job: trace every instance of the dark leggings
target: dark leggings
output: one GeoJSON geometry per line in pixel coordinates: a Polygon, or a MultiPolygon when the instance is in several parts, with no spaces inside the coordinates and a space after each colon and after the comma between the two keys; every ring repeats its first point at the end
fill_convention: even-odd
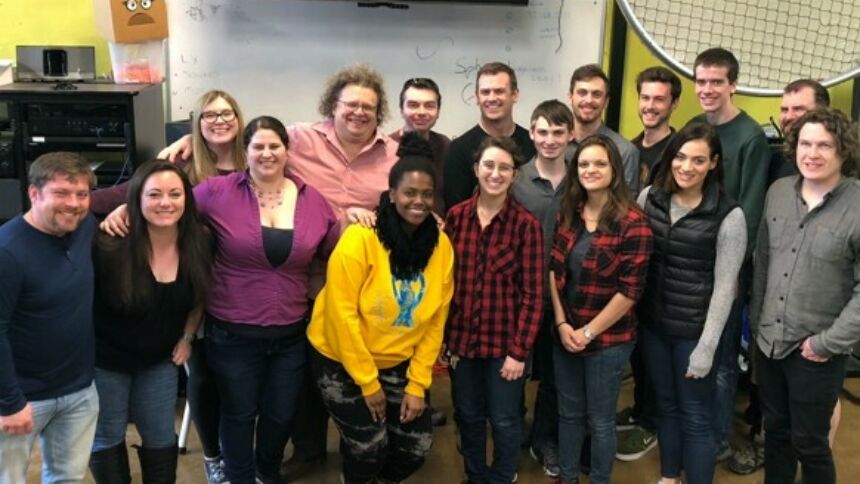
{"type": "Polygon", "coordinates": [[[195,340],[191,357],[188,362],[189,376],[187,387],[187,399],[193,421],[202,445],[204,456],[213,458],[221,455],[219,438],[220,400],[216,384],[206,362],[206,350],[205,339],[195,340]]]}

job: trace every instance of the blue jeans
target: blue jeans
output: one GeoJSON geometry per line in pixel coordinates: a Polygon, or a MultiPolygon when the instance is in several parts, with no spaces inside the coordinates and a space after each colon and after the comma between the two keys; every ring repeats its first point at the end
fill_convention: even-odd
{"type": "Polygon", "coordinates": [[[239,335],[207,321],[206,336],[208,363],[218,386],[221,403],[220,435],[226,476],[232,484],[253,484],[256,473],[265,478],[276,478],[288,439],[305,370],[306,358],[306,340],[303,330],[294,335],[269,338],[256,338],[239,335]]]}
{"type": "Polygon", "coordinates": [[[100,409],[92,452],[98,452],[117,446],[125,440],[128,423],[133,421],[142,440],[142,447],[155,449],[168,448],[176,445],[174,419],[178,380],[177,367],[167,360],[142,370],[129,373],[96,368],[95,381],[99,395],[100,409]]]}
{"type": "Polygon", "coordinates": [[[25,484],[32,446],[39,436],[42,458],[42,483],[61,482],[65,483],[84,482],[99,410],[98,396],[95,385],[91,385],[84,389],[58,398],[28,402],[32,410],[33,430],[25,435],[11,435],[0,431],[0,484],[25,484]]]}
{"type": "Polygon", "coordinates": [[[698,343],[696,339],[670,337],[641,326],[639,332],[644,361],[656,395],[658,411],[657,420],[657,429],[660,446],[661,476],[669,478],[679,478],[682,467],[690,484],[710,484],[713,480],[715,461],[715,452],[711,419],[715,387],[715,368],[703,379],[687,379],[686,375],[690,355],[698,343]]]}
{"type": "Polygon", "coordinates": [[[590,482],[596,484],[609,483],[617,446],[615,423],[616,408],[624,369],[630,357],[634,342],[609,347],[586,355],[577,355],[569,353],[558,344],[554,344],[554,360],[559,413],[559,462],[562,478],[568,481],[578,481],[580,472],[580,457],[587,427],[591,429],[591,461],[590,482]]]}
{"type": "Polygon", "coordinates": [[[464,459],[465,470],[470,482],[476,484],[510,484],[517,470],[523,423],[522,402],[525,376],[513,381],[502,380],[500,373],[505,357],[481,359],[460,358],[456,366],[451,368],[452,391],[457,421],[460,431],[461,453],[464,459]],[[492,428],[494,453],[492,465],[488,466],[486,460],[486,423],[489,418],[492,428]]]}

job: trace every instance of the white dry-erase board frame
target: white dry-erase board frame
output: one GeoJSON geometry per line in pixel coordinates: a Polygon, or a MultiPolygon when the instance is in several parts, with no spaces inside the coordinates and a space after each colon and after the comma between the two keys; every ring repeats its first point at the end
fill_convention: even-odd
{"type": "Polygon", "coordinates": [[[474,98],[476,69],[487,61],[504,61],[516,69],[521,96],[515,108],[515,121],[527,126],[532,109],[541,101],[553,98],[566,99],[570,77],[576,66],[601,60],[606,0],[531,0],[529,7],[480,4],[455,5],[446,3],[410,4],[408,9],[358,7],[354,1],[301,0],[169,0],[169,111],[173,120],[186,119],[197,97],[211,88],[223,89],[237,98],[247,119],[264,114],[274,115],[286,123],[320,120],[316,106],[327,77],[343,66],[355,62],[368,62],[383,74],[391,115],[383,130],[388,133],[401,126],[397,98],[403,82],[409,77],[432,77],[442,88],[442,115],[436,129],[450,135],[460,134],[478,122],[478,112],[474,98]]]}

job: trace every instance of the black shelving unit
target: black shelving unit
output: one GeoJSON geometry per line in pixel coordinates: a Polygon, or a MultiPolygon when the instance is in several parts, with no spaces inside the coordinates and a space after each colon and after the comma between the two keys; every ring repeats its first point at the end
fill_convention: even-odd
{"type": "Polygon", "coordinates": [[[155,156],[165,145],[163,97],[162,85],[90,83],[74,84],[75,89],[58,89],[51,83],[13,83],[0,86],[0,222],[11,218],[30,206],[26,192],[28,166],[41,154],[54,151],[70,151],[82,153],[94,167],[99,187],[109,186],[129,176],[137,165],[155,156]]]}

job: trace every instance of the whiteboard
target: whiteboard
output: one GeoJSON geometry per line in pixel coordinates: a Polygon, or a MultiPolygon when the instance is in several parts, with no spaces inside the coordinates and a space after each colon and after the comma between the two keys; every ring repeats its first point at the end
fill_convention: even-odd
{"type": "Polygon", "coordinates": [[[366,8],[345,0],[169,0],[169,111],[173,120],[187,119],[197,97],[213,87],[233,94],[247,119],[263,114],[274,115],[286,123],[319,120],[317,104],[327,77],[346,64],[367,62],[383,74],[391,116],[383,128],[387,133],[401,126],[397,97],[404,81],[411,77],[431,77],[440,85],[443,109],[436,130],[454,136],[474,126],[480,116],[474,98],[476,70],[484,63],[495,60],[508,63],[516,71],[521,95],[513,113],[518,124],[527,125],[534,106],[549,98],[566,99],[571,74],[578,65],[600,62],[606,0],[531,0],[529,7],[479,4],[411,3],[408,9],[366,8]]]}

